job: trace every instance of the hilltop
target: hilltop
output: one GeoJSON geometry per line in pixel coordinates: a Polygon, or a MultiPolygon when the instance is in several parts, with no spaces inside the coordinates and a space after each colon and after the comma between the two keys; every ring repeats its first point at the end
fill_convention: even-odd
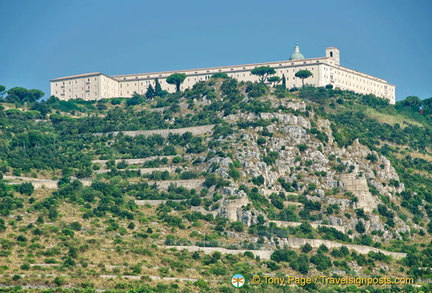
{"type": "Polygon", "coordinates": [[[234,79],[212,78],[188,90],[150,99],[137,95],[130,99],[117,98],[97,101],[62,101],[54,97],[43,102],[0,104],[0,204],[1,284],[16,292],[52,290],[92,292],[97,289],[119,292],[236,292],[228,280],[237,272],[246,276],[246,292],[297,292],[302,289],[317,292],[360,292],[366,288],[371,292],[401,289],[412,292],[430,292],[430,241],[432,209],[432,151],[431,147],[432,101],[410,97],[394,105],[372,95],[361,95],[339,89],[306,87],[289,91],[259,83],[239,82],[234,79]],[[349,286],[314,284],[298,287],[255,285],[250,282],[255,275],[313,277],[317,276],[406,277],[415,279],[415,285],[349,286]]]}

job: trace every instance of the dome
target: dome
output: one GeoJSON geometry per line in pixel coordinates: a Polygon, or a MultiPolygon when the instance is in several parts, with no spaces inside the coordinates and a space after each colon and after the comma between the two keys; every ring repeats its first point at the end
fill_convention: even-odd
{"type": "Polygon", "coordinates": [[[298,60],[305,59],[303,55],[300,52],[298,44],[296,44],[294,49],[294,53],[290,56],[289,60],[298,60]]]}

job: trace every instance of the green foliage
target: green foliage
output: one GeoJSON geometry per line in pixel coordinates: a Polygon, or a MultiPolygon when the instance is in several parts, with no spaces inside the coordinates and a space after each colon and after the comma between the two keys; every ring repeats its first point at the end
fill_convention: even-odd
{"type": "Polygon", "coordinates": [[[72,222],[70,225],[70,228],[75,231],[81,231],[82,227],[82,225],[78,222],[74,221],[76,222],[72,222]]]}
{"type": "Polygon", "coordinates": [[[274,165],[276,163],[276,159],[279,157],[279,153],[277,152],[272,151],[268,153],[268,155],[263,157],[263,161],[268,165],[274,165]]]}
{"type": "Polygon", "coordinates": [[[274,251],[271,256],[270,259],[277,262],[283,262],[281,261],[288,262],[292,259],[292,258],[297,256],[297,254],[295,251],[287,249],[278,249],[274,251]]]}
{"type": "Polygon", "coordinates": [[[42,91],[36,89],[32,89],[28,90],[24,88],[20,87],[15,87],[8,90],[7,93],[6,101],[10,103],[17,103],[19,104],[30,103],[34,102],[38,100],[45,95],[42,91]]]}
{"type": "Polygon", "coordinates": [[[228,124],[219,124],[218,126],[217,124],[213,130],[213,137],[216,138],[220,138],[220,137],[224,138],[234,133],[234,131],[230,125],[228,124]]]}
{"type": "Polygon", "coordinates": [[[281,81],[281,78],[278,76],[274,76],[267,78],[267,81],[274,84],[272,85],[275,86],[281,81]]]}
{"type": "Polygon", "coordinates": [[[305,144],[298,144],[297,146],[300,152],[304,152],[307,148],[307,145],[305,144]]]}
{"type": "Polygon", "coordinates": [[[314,74],[308,70],[301,70],[295,73],[295,77],[299,78],[302,80],[302,84],[304,87],[304,79],[308,78],[314,74]]]}
{"type": "Polygon", "coordinates": [[[147,89],[146,94],[145,92],[145,97],[148,99],[153,99],[156,95],[156,93],[152,85],[150,84],[147,89]]]}
{"type": "Polygon", "coordinates": [[[228,173],[233,180],[236,181],[240,178],[241,174],[240,176],[240,171],[236,170],[234,167],[230,167],[229,171],[228,172],[228,173]]]}
{"type": "Polygon", "coordinates": [[[253,75],[257,75],[259,76],[259,80],[262,84],[266,79],[267,81],[268,76],[271,75],[275,74],[276,72],[274,68],[267,66],[259,66],[261,67],[257,67],[250,71],[253,75]]]}
{"type": "Polygon", "coordinates": [[[260,145],[262,145],[266,143],[266,139],[262,137],[259,137],[257,140],[257,144],[260,145]]]}
{"type": "Polygon", "coordinates": [[[261,97],[268,93],[268,86],[263,83],[249,83],[245,90],[248,95],[248,97],[254,98],[261,97]]]}
{"type": "Polygon", "coordinates": [[[220,73],[215,73],[210,77],[212,78],[216,78],[227,79],[230,77],[225,73],[219,72],[220,73]]]}
{"type": "Polygon", "coordinates": [[[378,161],[378,159],[375,154],[370,153],[370,155],[369,153],[366,157],[366,159],[372,162],[373,163],[377,161],[378,161]]]}
{"type": "Polygon", "coordinates": [[[7,228],[5,222],[1,217],[0,220],[0,232],[2,232],[6,230],[7,228]]]}
{"type": "Polygon", "coordinates": [[[282,76],[282,87],[285,91],[286,87],[286,78],[284,74],[282,76]]]}
{"type": "Polygon", "coordinates": [[[358,221],[358,222],[355,227],[356,231],[361,234],[366,232],[365,227],[362,221],[358,221]]]}
{"type": "Polygon", "coordinates": [[[329,257],[324,255],[320,253],[314,255],[310,258],[310,262],[316,265],[317,270],[322,271],[323,271],[331,267],[332,265],[331,261],[329,257]]]}
{"type": "Polygon", "coordinates": [[[32,183],[28,182],[30,183],[24,183],[18,186],[17,190],[22,194],[24,194],[30,196],[32,195],[34,191],[34,187],[33,187],[32,183]]]}
{"type": "Polygon", "coordinates": [[[131,98],[127,99],[126,104],[127,106],[131,106],[138,105],[144,102],[145,101],[145,97],[138,94],[139,93],[134,92],[131,98]]]}
{"type": "Polygon", "coordinates": [[[221,187],[229,185],[229,182],[224,180],[223,178],[212,173],[208,173],[206,176],[206,178],[204,184],[207,187],[216,186],[216,188],[221,188],[221,187]]]}
{"type": "Polygon", "coordinates": [[[251,182],[258,186],[262,185],[263,183],[264,185],[264,177],[261,175],[256,176],[258,177],[253,177],[251,180],[253,181],[251,182]]]}
{"type": "Polygon", "coordinates": [[[237,232],[243,232],[244,230],[244,226],[243,222],[239,221],[234,221],[236,222],[232,222],[231,225],[230,229],[231,229],[237,232]]]}
{"type": "Polygon", "coordinates": [[[165,96],[165,92],[163,91],[159,81],[158,79],[155,79],[155,96],[157,96],[161,97],[165,96]]]}
{"type": "Polygon", "coordinates": [[[172,74],[166,78],[166,82],[170,84],[172,84],[176,86],[176,91],[179,92],[180,90],[180,85],[183,83],[187,76],[183,73],[174,73],[172,74]]]}
{"type": "Polygon", "coordinates": [[[302,251],[300,252],[307,253],[311,251],[312,251],[312,246],[310,244],[306,243],[306,244],[302,246],[301,250],[302,251]]]}

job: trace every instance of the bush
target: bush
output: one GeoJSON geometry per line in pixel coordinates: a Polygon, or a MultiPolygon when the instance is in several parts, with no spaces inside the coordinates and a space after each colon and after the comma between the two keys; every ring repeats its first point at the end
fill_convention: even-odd
{"type": "Polygon", "coordinates": [[[231,230],[232,229],[237,232],[243,232],[244,230],[244,226],[243,222],[239,221],[234,221],[236,222],[232,222],[231,226],[231,230]]]}
{"type": "Polygon", "coordinates": [[[16,241],[23,242],[27,242],[27,238],[25,236],[21,235],[19,235],[16,239],[18,240],[16,241]]]}
{"type": "Polygon", "coordinates": [[[298,144],[297,146],[299,150],[299,151],[303,152],[307,149],[307,145],[305,144],[298,144]]]}
{"type": "Polygon", "coordinates": [[[365,227],[362,221],[360,221],[356,224],[355,228],[357,232],[361,234],[364,233],[365,233],[366,229],[365,231],[365,227]]]}
{"type": "Polygon", "coordinates": [[[301,251],[304,253],[308,253],[308,252],[312,251],[312,246],[308,243],[306,243],[306,244],[302,246],[301,251]]]}
{"type": "Polygon", "coordinates": [[[18,192],[21,192],[19,193],[24,194],[30,196],[32,195],[34,191],[34,187],[33,187],[32,183],[28,182],[30,183],[24,183],[18,186],[18,192]]]}
{"type": "Polygon", "coordinates": [[[72,230],[77,231],[81,231],[82,225],[78,222],[74,221],[76,222],[73,222],[69,225],[72,230]]]}
{"type": "Polygon", "coordinates": [[[4,220],[0,218],[0,232],[2,232],[6,230],[5,220],[4,222],[4,220]]]}
{"type": "Polygon", "coordinates": [[[290,261],[291,259],[297,256],[296,252],[291,250],[285,249],[279,249],[275,250],[270,259],[277,262],[285,261],[286,262],[290,261]]]}
{"type": "Polygon", "coordinates": [[[220,73],[216,73],[211,76],[211,78],[216,78],[229,79],[229,77],[226,73],[218,72],[220,73]]]}
{"type": "Polygon", "coordinates": [[[30,264],[26,263],[25,263],[19,267],[23,270],[29,270],[31,268],[30,264]]]}
{"type": "Polygon", "coordinates": [[[245,251],[244,254],[244,256],[250,258],[250,259],[254,259],[254,254],[250,251],[245,251]]]}
{"type": "Polygon", "coordinates": [[[254,177],[252,179],[252,183],[253,183],[258,186],[262,185],[263,183],[264,185],[264,177],[262,175],[258,175],[260,176],[254,177]]]}
{"type": "Polygon", "coordinates": [[[247,95],[252,98],[260,97],[264,95],[268,92],[268,86],[263,83],[251,83],[247,86],[246,91],[247,95]]]}
{"type": "Polygon", "coordinates": [[[323,271],[331,267],[332,266],[330,258],[322,254],[315,254],[310,258],[310,262],[316,265],[317,270],[322,271],[323,271]]]}
{"type": "Polygon", "coordinates": [[[257,140],[257,144],[260,145],[262,145],[266,143],[266,139],[262,137],[259,137],[257,140]]]}

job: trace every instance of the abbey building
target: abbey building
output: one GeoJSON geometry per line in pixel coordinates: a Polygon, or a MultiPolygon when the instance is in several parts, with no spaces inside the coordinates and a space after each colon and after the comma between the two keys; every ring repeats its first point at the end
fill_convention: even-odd
{"type": "Polygon", "coordinates": [[[302,87],[302,80],[294,76],[298,70],[309,70],[313,75],[305,80],[305,84],[312,85],[318,87],[330,84],[337,88],[363,94],[372,94],[389,100],[391,104],[395,104],[395,85],[388,84],[386,80],[353,70],[340,65],[340,51],[334,47],[326,48],[326,57],[304,58],[297,44],[289,60],[283,61],[208,68],[148,73],[108,76],[102,73],[90,73],[51,79],[51,94],[63,100],[75,99],[94,100],[116,97],[131,97],[134,93],[145,94],[150,84],[154,87],[155,79],[158,79],[163,89],[171,92],[175,92],[175,86],[167,83],[166,78],[174,73],[185,73],[187,77],[181,86],[182,90],[190,88],[197,82],[209,79],[214,73],[224,73],[241,81],[258,81],[258,76],[250,74],[255,67],[266,66],[273,67],[276,71],[275,75],[280,77],[285,76],[287,88],[302,87]]]}

